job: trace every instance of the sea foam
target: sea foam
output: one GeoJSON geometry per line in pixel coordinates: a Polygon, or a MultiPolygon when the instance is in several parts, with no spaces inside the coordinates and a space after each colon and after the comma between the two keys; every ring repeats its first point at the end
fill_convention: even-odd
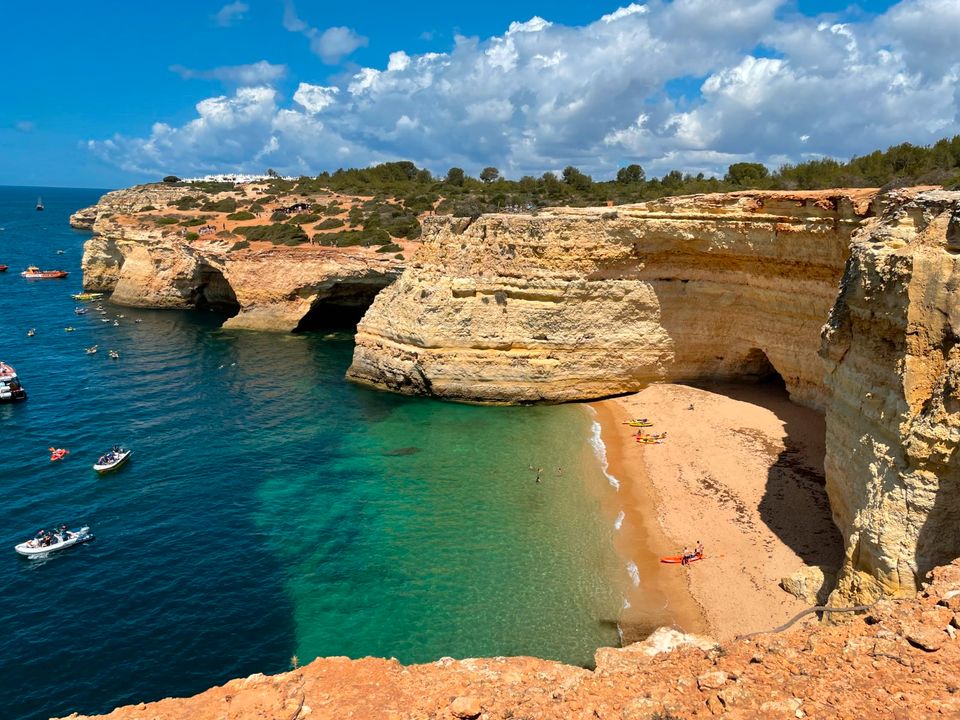
{"type": "Polygon", "coordinates": [[[601,426],[599,422],[593,420],[592,425],[592,434],[590,442],[601,465],[601,469],[611,486],[615,489],[619,490],[620,486],[619,480],[608,472],[609,465],[606,452],[606,448],[601,435],[601,426]]]}

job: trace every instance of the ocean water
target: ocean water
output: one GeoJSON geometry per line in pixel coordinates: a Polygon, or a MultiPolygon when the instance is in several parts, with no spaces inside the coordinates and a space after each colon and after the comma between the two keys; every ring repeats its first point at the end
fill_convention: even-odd
{"type": "Polygon", "coordinates": [[[601,516],[599,493],[611,491],[591,447],[591,417],[582,407],[485,408],[400,397],[356,386],[343,380],[353,350],[350,329],[336,328],[295,336],[222,331],[216,314],[135,310],[103,304],[109,319],[125,314],[116,328],[95,310],[78,318],[70,294],[81,291],[80,249],[88,234],[68,228],[68,213],[97,200],[99,190],[0,188],[0,262],[11,268],[0,276],[0,359],[15,366],[30,397],[24,404],[0,405],[0,713],[10,719],[106,711],[116,705],[195,693],[236,676],[283,671],[320,655],[385,656],[411,663],[441,658],[528,654],[588,666],[597,646],[617,644],[616,622],[628,578],[611,545],[613,525],[601,516]],[[97,540],[42,560],[20,558],[12,546],[45,526],[90,524],[97,540]],[[115,442],[135,449],[129,465],[100,479],[89,467],[115,442]],[[70,270],[67,280],[26,281],[18,275],[29,263],[70,270]],[[50,445],[71,450],[62,463],[49,462],[50,445]],[[37,194],[42,194],[46,211],[34,211],[37,194]],[[544,468],[539,485],[530,467],[544,468]]]}

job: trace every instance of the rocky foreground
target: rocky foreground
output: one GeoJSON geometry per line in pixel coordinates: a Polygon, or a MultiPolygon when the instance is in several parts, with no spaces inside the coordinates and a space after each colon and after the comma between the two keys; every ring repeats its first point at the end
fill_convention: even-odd
{"type": "Polygon", "coordinates": [[[534,658],[443,659],[431,664],[404,667],[395,660],[321,658],[300,669],[274,676],[257,675],[232,681],[188,699],[171,699],[121,708],[103,717],[112,720],[209,720],[365,718],[505,719],[564,718],[635,720],[718,716],[736,718],[920,718],[960,716],[960,639],[960,562],[933,571],[931,584],[916,599],[882,600],[851,622],[833,626],[807,621],[778,634],[765,633],[719,646],[706,639],[661,629],[646,641],[620,649],[598,649],[595,672],[534,658]]]}

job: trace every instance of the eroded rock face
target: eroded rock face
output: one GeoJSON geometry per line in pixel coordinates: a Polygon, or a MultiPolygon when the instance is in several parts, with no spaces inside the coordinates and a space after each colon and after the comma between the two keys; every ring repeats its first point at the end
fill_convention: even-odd
{"type": "Polygon", "coordinates": [[[427,218],[422,246],[402,278],[379,297],[360,325],[350,378],[388,389],[471,401],[512,402],[580,400],[639,390],[650,382],[732,378],[779,372],[795,400],[817,407],[825,406],[822,363],[817,356],[819,331],[832,304],[849,250],[850,236],[869,212],[874,190],[791,193],[758,192],[673,198],[615,209],[557,209],[534,215],[492,215],[469,219],[427,218]]]}
{"type": "Polygon", "coordinates": [[[822,353],[828,369],[824,381],[831,395],[827,415],[826,469],[827,487],[834,519],[846,538],[846,563],[835,594],[834,602],[869,601],[882,594],[910,594],[930,568],[960,556],[960,348],[957,344],[960,333],[960,250],[952,245],[952,233],[960,207],[960,193],[938,191],[890,199],[882,215],[872,219],[857,233],[835,305],[823,333],[822,353]]]}
{"type": "Polygon", "coordinates": [[[960,711],[955,669],[960,661],[960,640],[956,636],[960,618],[951,607],[960,596],[960,565],[938,568],[932,584],[920,598],[903,601],[885,600],[870,610],[869,624],[863,616],[839,627],[800,622],[782,634],[762,634],[718,647],[704,638],[677,636],[661,647],[671,631],[659,634],[655,640],[618,649],[606,648],[598,653],[596,671],[526,657],[455,660],[447,658],[425,665],[403,666],[395,660],[320,658],[302,668],[273,676],[258,674],[232,681],[191,698],[171,699],[121,708],[103,717],[112,720],[252,720],[256,718],[490,718],[615,718],[645,720],[658,716],[693,717],[713,715],[731,718],[846,718],[955,717],[960,711]]]}
{"type": "Polygon", "coordinates": [[[124,213],[150,205],[164,209],[168,203],[190,192],[188,188],[152,185],[107,194],[98,205],[92,228],[94,236],[85,243],[82,264],[85,290],[112,293],[112,302],[133,307],[184,309],[206,306],[236,314],[225,322],[225,327],[274,331],[293,331],[320,306],[355,309],[358,315],[370,304],[375,294],[395,280],[403,268],[400,260],[367,249],[306,246],[275,248],[267,244],[241,250],[231,250],[235,240],[223,241],[212,235],[188,241],[178,230],[141,226],[124,213]]]}

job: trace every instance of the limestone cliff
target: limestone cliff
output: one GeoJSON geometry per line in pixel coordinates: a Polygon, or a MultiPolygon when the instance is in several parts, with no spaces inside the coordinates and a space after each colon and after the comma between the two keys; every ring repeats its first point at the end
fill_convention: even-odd
{"type": "Polygon", "coordinates": [[[832,304],[849,250],[850,236],[870,210],[874,190],[789,193],[762,192],[682,197],[609,209],[555,209],[531,215],[491,215],[475,219],[427,218],[423,245],[400,280],[379,296],[360,325],[350,378],[389,389],[465,400],[497,402],[560,401],[592,398],[638,390],[653,381],[679,381],[780,373],[794,399],[821,408],[825,404],[822,363],[817,356],[820,329],[832,304]]]}
{"type": "Polygon", "coordinates": [[[960,297],[960,193],[934,192],[890,198],[882,214],[870,220],[856,235],[837,299],[823,333],[823,356],[827,364],[826,385],[831,395],[827,415],[826,487],[836,522],[846,538],[847,561],[837,591],[845,600],[914,592],[918,579],[934,566],[960,556],[960,349],[960,297]]]}
{"type": "Polygon", "coordinates": [[[306,244],[294,247],[275,247],[268,243],[234,243],[242,238],[224,239],[213,233],[192,238],[182,229],[145,224],[130,214],[153,204],[164,208],[190,191],[185,187],[155,185],[107,194],[93,211],[82,210],[84,218],[94,214],[93,237],[85,243],[82,264],[85,290],[112,293],[111,301],[125,306],[178,309],[209,307],[236,314],[225,322],[227,328],[291,331],[308,325],[316,316],[344,313],[359,316],[381,289],[391,283],[403,271],[401,259],[366,248],[336,248],[306,244]]]}
{"type": "Polygon", "coordinates": [[[733,719],[858,718],[956,717],[960,712],[955,669],[960,661],[960,641],[955,638],[960,624],[960,566],[939,568],[929,589],[919,599],[880,602],[867,617],[843,626],[797,625],[782,634],[763,633],[719,648],[709,641],[662,628],[645,641],[620,649],[598,649],[594,671],[531,658],[443,659],[431,664],[404,667],[395,660],[331,658],[319,659],[302,668],[273,676],[255,675],[229,682],[191,698],[162,700],[118,709],[103,718],[111,720],[209,720],[384,718],[395,720],[421,718],[505,720],[509,718],[561,718],[623,720],[717,716],[733,719]]]}
{"type": "Polygon", "coordinates": [[[183,186],[171,184],[159,184],[155,183],[117,190],[106,193],[96,204],[79,210],[70,216],[70,226],[79,229],[92,230],[98,217],[104,216],[108,217],[137,212],[149,207],[162,208],[190,194],[191,190],[183,186]]]}
{"type": "Polygon", "coordinates": [[[833,602],[914,592],[925,571],[960,554],[960,358],[960,303],[954,297],[960,278],[960,193],[916,189],[875,197],[875,192],[755,193],[678,198],[608,210],[555,210],[535,216],[486,216],[476,220],[436,219],[428,225],[424,245],[400,280],[381,294],[360,324],[351,378],[388,389],[473,401],[507,402],[576,400],[633,391],[653,381],[703,381],[779,372],[795,401],[826,411],[827,427],[826,476],[834,519],[846,539],[846,560],[833,602]]]}

